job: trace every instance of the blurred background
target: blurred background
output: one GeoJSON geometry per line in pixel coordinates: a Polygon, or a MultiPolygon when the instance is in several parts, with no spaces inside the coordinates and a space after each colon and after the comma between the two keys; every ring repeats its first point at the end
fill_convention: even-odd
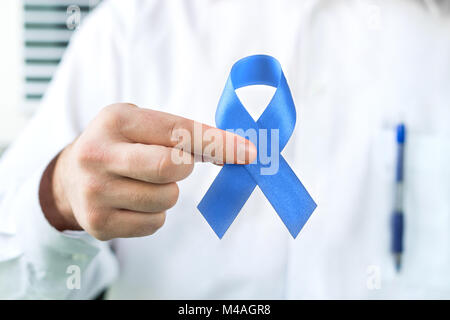
{"type": "Polygon", "coordinates": [[[0,109],[0,156],[10,143],[14,140],[24,127],[36,108],[49,83],[74,30],[82,23],[84,18],[101,0],[0,0],[0,7],[1,17],[0,22],[0,36],[2,43],[0,54],[0,86],[1,90],[0,109]]]}

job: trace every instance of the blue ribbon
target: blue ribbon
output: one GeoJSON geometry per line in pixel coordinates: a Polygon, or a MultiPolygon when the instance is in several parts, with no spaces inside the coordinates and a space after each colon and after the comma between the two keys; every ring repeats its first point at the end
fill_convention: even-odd
{"type": "MultiPolygon", "coordinates": [[[[288,85],[279,63],[275,58],[265,55],[255,55],[241,59],[233,65],[216,111],[216,126],[224,130],[231,129],[256,130],[265,129],[270,133],[272,129],[279,129],[279,151],[281,152],[292,134],[296,120],[296,109],[288,85]],[[258,120],[254,121],[237,96],[235,90],[248,85],[267,85],[277,88],[270,102],[258,120]]],[[[219,238],[223,236],[236,217],[256,186],[258,185],[294,238],[296,237],[317,206],[303,185],[280,153],[279,158],[279,170],[274,175],[261,175],[261,168],[268,167],[257,160],[247,165],[225,164],[197,207],[219,238]]],[[[267,134],[267,155],[271,154],[271,134],[267,134]]]]}

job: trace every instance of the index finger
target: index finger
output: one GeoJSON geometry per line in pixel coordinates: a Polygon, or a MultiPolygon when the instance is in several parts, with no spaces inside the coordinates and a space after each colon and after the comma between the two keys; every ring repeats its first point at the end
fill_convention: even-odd
{"type": "Polygon", "coordinates": [[[167,113],[148,109],[139,108],[133,105],[125,104],[120,108],[120,121],[118,121],[119,131],[124,137],[132,142],[161,145],[178,149],[193,154],[197,161],[205,161],[219,163],[228,163],[247,164],[252,162],[256,159],[257,153],[256,146],[248,140],[236,134],[226,131],[182,117],[167,113]]]}

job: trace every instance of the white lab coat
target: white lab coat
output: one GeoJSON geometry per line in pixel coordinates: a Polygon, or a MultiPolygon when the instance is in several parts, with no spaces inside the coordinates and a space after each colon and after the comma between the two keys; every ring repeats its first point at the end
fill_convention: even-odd
{"type": "Polygon", "coordinates": [[[71,44],[38,112],[24,132],[0,161],[0,298],[91,298],[107,287],[109,298],[313,298],[450,298],[450,64],[450,18],[427,10],[417,1],[163,1],[107,1],[84,21],[71,44]],[[293,239],[261,191],[256,189],[222,240],[218,239],[196,207],[221,168],[208,164],[198,164],[190,177],[179,183],[181,192],[177,205],[169,211],[165,226],[152,236],[100,242],[83,232],[56,232],[44,218],[38,200],[38,187],[42,171],[59,150],[76,138],[101,108],[113,102],[127,102],[180,115],[213,125],[215,109],[232,64],[246,55],[268,53],[280,61],[291,89],[297,109],[297,126],[283,154],[319,206],[297,238],[293,239]],[[396,275],[390,249],[389,220],[393,205],[393,185],[395,169],[395,123],[404,120],[409,130],[406,158],[405,212],[406,218],[405,250],[402,273],[396,275]],[[74,269],[81,268],[80,289],[73,289],[74,269]]]}

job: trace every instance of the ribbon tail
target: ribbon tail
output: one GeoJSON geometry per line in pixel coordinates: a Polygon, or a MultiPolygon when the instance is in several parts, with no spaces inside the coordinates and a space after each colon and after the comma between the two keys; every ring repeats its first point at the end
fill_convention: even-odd
{"type": "Polygon", "coordinates": [[[226,164],[219,173],[197,207],[209,224],[219,238],[222,238],[225,233],[233,222],[256,186],[256,184],[253,179],[244,167],[239,165],[230,165],[226,164]]]}
{"type": "Polygon", "coordinates": [[[260,166],[247,166],[247,169],[273,207],[289,231],[293,238],[295,239],[317,206],[313,199],[283,157],[280,154],[279,161],[279,169],[277,173],[273,175],[260,175],[260,166]]]}

